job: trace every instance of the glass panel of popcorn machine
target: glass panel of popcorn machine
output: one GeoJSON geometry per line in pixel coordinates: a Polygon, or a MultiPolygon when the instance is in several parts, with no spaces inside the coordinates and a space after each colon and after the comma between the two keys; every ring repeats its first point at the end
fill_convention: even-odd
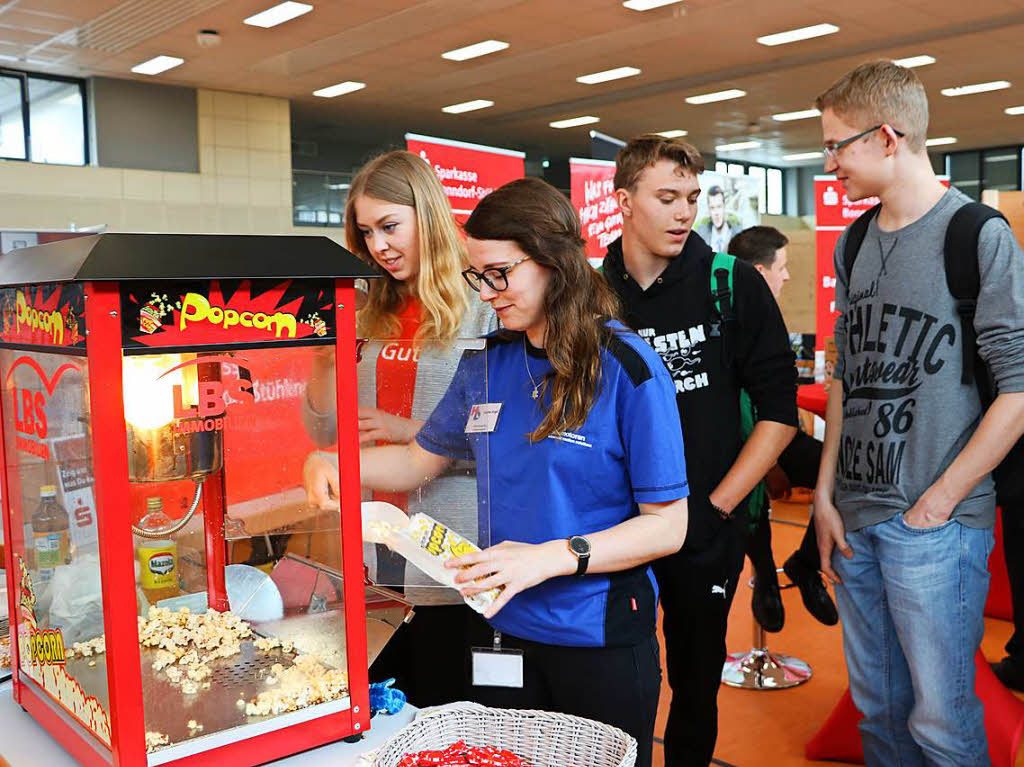
{"type": "Polygon", "coordinates": [[[17,638],[20,669],[102,742],[110,745],[110,734],[101,583],[90,428],[87,364],[85,357],[0,348],[0,371],[4,386],[4,430],[12,522],[17,611],[17,638]]]}
{"type": "Polygon", "coordinates": [[[445,559],[488,545],[486,490],[486,460],[479,456],[488,434],[469,424],[472,406],[489,402],[486,393],[486,350],[481,339],[461,338],[441,344],[424,342],[410,335],[403,338],[361,340],[357,367],[360,441],[363,448],[363,505],[364,557],[372,583],[397,591],[415,605],[461,604],[461,597],[451,586],[455,571],[444,568],[445,559]],[[441,474],[414,487],[394,485],[388,471],[379,469],[395,459],[374,448],[415,441],[424,422],[434,419],[425,436],[428,451],[450,459],[441,474]]]}
{"type": "Polygon", "coordinates": [[[277,727],[284,713],[310,717],[349,707],[342,581],[322,574],[342,572],[340,510],[335,492],[326,490],[324,503],[310,504],[303,480],[306,461],[319,447],[308,430],[307,390],[313,377],[326,371],[326,395],[334,410],[334,347],[291,346],[195,354],[147,354],[124,357],[125,403],[129,437],[129,460],[141,594],[147,604],[140,626],[147,736],[150,750],[204,748],[202,737],[243,726],[259,732],[277,727]],[[285,565],[297,557],[311,564],[307,574],[285,565]]]}

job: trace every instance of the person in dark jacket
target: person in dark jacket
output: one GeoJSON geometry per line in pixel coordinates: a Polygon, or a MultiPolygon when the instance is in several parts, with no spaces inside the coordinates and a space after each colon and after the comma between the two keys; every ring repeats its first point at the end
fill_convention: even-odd
{"type": "MultiPolygon", "coordinates": [[[[785,617],[771,545],[771,528],[768,515],[762,515],[749,540],[747,552],[755,571],[755,582],[752,606],[755,618],[767,632],[781,631],[785,617]]],[[[785,284],[789,279],[787,246],[789,241],[778,229],[768,226],[752,226],[734,236],[729,244],[728,252],[753,266],[766,282],[777,301],[785,284]]],[[[837,609],[824,584],[819,571],[820,562],[814,526],[812,522],[807,527],[800,546],[786,561],[783,568],[789,578],[799,588],[805,608],[820,622],[826,625],[835,625],[838,621],[837,609]]],[[[794,486],[814,488],[823,444],[803,431],[799,431],[780,456],[778,465],[769,473],[768,483],[771,488],[773,474],[783,474],[783,482],[794,486]]]]}
{"type": "Polygon", "coordinates": [[[711,294],[712,249],[692,230],[700,188],[697,177],[705,168],[697,149],[683,141],[645,134],[630,141],[617,156],[616,197],[623,215],[623,236],[608,247],[603,274],[622,302],[626,322],[657,351],[672,375],[683,432],[690,489],[689,531],[682,551],[654,563],[663,608],[668,677],[673,693],[664,739],[666,765],[707,767],[713,755],[717,732],[717,694],[726,653],[725,639],[728,613],[742,567],[749,520],[745,500],[773,465],[797,430],[795,362],[780,311],[765,282],[750,265],[737,261],[733,274],[731,319],[718,315],[711,294]],[[741,444],[739,393],[745,388],[760,417],[750,437],[741,444]]]}

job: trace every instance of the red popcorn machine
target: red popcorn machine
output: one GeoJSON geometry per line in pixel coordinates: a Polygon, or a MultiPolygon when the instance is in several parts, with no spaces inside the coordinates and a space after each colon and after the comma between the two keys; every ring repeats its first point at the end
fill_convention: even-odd
{"type": "Polygon", "coordinates": [[[0,399],[3,515],[15,700],[84,765],[259,764],[369,729],[367,658],[391,635],[366,626],[398,623],[403,609],[366,588],[362,554],[356,394],[355,280],[376,276],[366,264],[325,237],[121,234],[110,233],[17,250],[0,259],[0,399]],[[340,509],[310,509],[303,486],[303,459],[314,446],[304,425],[305,389],[314,360],[327,357],[334,373],[340,509]],[[260,562],[255,549],[278,552],[260,562]]]}

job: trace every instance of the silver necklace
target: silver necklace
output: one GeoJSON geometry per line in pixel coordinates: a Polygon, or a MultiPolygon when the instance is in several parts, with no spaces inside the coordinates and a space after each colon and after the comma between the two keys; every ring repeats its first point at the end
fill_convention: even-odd
{"type": "Polygon", "coordinates": [[[534,379],[529,367],[526,343],[526,335],[524,332],[523,339],[523,344],[524,362],[528,375],[533,386],[532,393],[532,399],[537,400],[539,397],[539,386],[534,379]]]}

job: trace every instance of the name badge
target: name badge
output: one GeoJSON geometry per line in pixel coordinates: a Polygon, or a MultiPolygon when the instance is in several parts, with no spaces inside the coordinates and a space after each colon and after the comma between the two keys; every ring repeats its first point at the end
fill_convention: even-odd
{"type": "Polygon", "coordinates": [[[470,411],[465,429],[465,433],[489,433],[495,430],[499,414],[502,408],[502,403],[483,403],[473,405],[470,411]]]}
{"type": "Polygon", "coordinates": [[[524,685],[524,658],[522,650],[479,648],[471,648],[472,664],[472,682],[473,686],[500,687],[522,689],[524,685]]]}

